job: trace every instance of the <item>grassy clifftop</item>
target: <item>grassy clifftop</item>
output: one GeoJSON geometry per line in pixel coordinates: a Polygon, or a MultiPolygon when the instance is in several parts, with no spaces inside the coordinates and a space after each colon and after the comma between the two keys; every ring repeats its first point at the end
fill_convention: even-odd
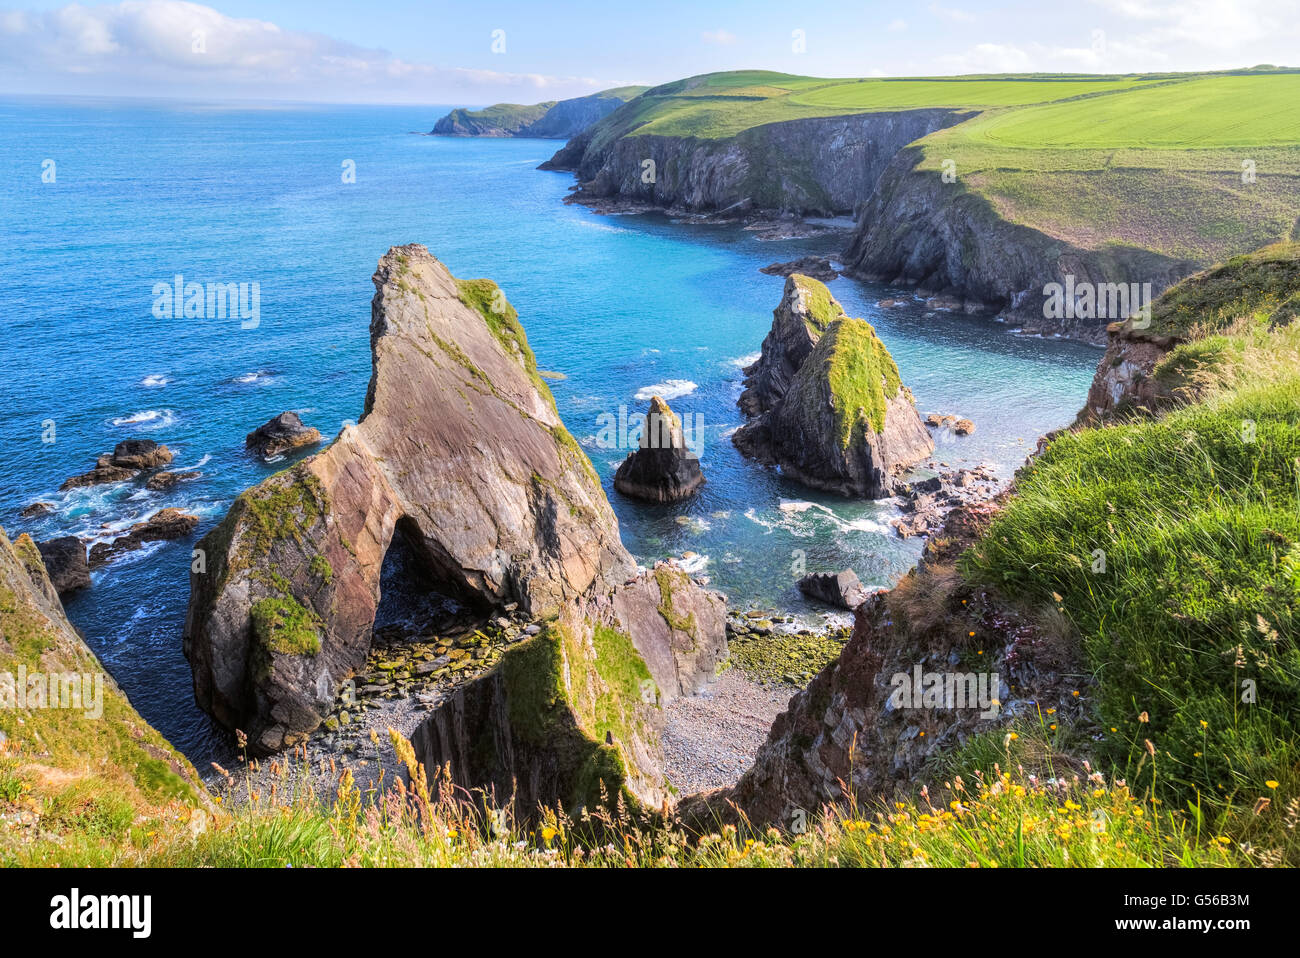
{"type": "Polygon", "coordinates": [[[1206,265],[1293,235],[1300,213],[1300,117],[1293,105],[1300,96],[1300,71],[1243,70],[1209,74],[976,76],[947,78],[829,79],[756,71],[700,75],[649,89],[591,128],[588,156],[626,137],[656,136],[718,141],[764,125],[801,119],[941,108],[971,112],[968,119],[915,141],[918,175],[951,175],[953,190],[977,193],[1004,221],[1032,228],[1050,238],[1091,250],[1135,248],[1206,265]]]}

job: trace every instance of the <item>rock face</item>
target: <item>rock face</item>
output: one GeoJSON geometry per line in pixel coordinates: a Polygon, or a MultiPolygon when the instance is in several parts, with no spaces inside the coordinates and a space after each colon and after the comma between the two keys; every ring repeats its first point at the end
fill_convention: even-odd
{"type": "Polygon", "coordinates": [[[269,751],[298,742],[329,713],[338,687],[365,661],[378,602],[381,565],[396,534],[422,562],[428,587],[483,609],[512,602],[539,616],[581,597],[608,592],[634,576],[635,565],[619,541],[617,523],[595,472],[560,420],[514,311],[490,280],[457,281],[422,245],[391,248],[374,274],[371,331],[373,371],[362,417],[323,451],[241,495],[222,523],[200,542],[207,568],[193,573],[184,642],[199,704],[228,727],[244,729],[256,750],[269,751]]]}
{"type": "Polygon", "coordinates": [[[1073,674],[1080,666],[1069,644],[1054,640],[1037,617],[1025,616],[982,588],[972,586],[952,574],[952,562],[986,531],[1001,502],[995,501],[952,511],[941,535],[928,542],[920,564],[893,591],[876,593],[856,610],[853,634],[839,656],[790,700],[788,709],[777,718],[753,765],[733,788],[686,798],[676,809],[683,820],[712,828],[743,813],[755,824],[790,825],[800,815],[810,817],[824,804],[843,802],[849,795],[864,803],[890,798],[895,787],[911,787],[933,753],[952,748],[975,733],[999,728],[1015,717],[1053,708],[1063,721],[1086,713],[1087,706],[1070,693],[1078,686],[1073,674]],[[911,694],[918,679],[937,674],[943,693],[936,702],[911,694]]]}
{"type": "Polygon", "coordinates": [[[661,397],[653,395],[638,446],[617,469],[613,485],[621,493],[630,497],[655,502],[673,502],[689,497],[704,481],[697,454],[687,447],[680,420],[661,397]]]}
{"type": "Polygon", "coordinates": [[[246,448],[266,460],[301,448],[319,443],[322,439],[319,430],[305,426],[296,412],[286,411],[247,435],[246,440],[246,448]]]}
{"type": "Polygon", "coordinates": [[[972,114],[949,110],[926,109],[841,117],[801,119],[758,126],[724,139],[701,139],[636,134],[634,104],[609,116],[566,145],[543,168],[575,171],[580,181],[577,202],[599,201],[613,197],[672,210],[699,212],[752,210],[787,211],[814,216],[853,212],[875,189],[877,180],[899,150],[918,138],[961,121],[972,114]],[[654,160],[655,182],[643,182],[645,160],[654,160]]]}
{"type": "Polygon", "coordinates": [[[762,344],[760,358],[745,369],[745,386],[738,404],[747,417],[757,417],[773,408],[787,393],[799,369],[829,325],[846,315],[823,284],[799,273],[787,277],[781,302],[773,312],[773,324],[762,344]]]}
{"type": "Polygon", "coordinates": [[[867,322],[847,317],[824,285],[804,276],[789,277],[760,361],[748,369],[747,388],[739,400],[743,411],[759,414],[732,438],[740,452],[763,463],[778,465],[785,474],[806,485],[853,497],[880,498],[892,495],[900,488],[898,474],[930,454],[934,447],[890,355],[867,322]]]}
{"type": "Polygon", "coordinates": [[[1063,319],[1044,316],[1044,286],[1074,277],[1073,283],[1151,283],[1155,293],[1196,270],[1195,263],[1133,248],[1088,250],[1003,218],[984,197],[957,184],[945,183],[931,170],[919,169],[920,149],[902,149],[879,177],[877,189],[864,197],[853,239],[843,258],[846,274],[898,286],[915,286],[924,297],[942,296],[934,305],[973,312],[1001,310],[1004,318],[1031,334],[1060,335],[1097,344],[1104,342],[1107,319],[1063,319]]]}
{"type": "Polygon", "coordinates": [[[109,542],[96,543],[91,549],[89,555],[89,568],[94,569],[107,563],[120,554],[142,548],[146,543],[178,539],[190,535],[197,526],[199,518],[175,508],[164,508],[145,520],[133,525],[125,536],[120,536],[109,542]]]}
{"type": "Polygon", "coordinates": [[[99,456],[94,469],[89,472],[69,478],[60,486],[60,491],[99,484],[129,480],[146,470],[158,468],[172,461],[173,455],[167,447],[150,440],[131,439],[118,443],[113,452],[99,456]]]}
{"type": "Polygon", "coordinates": [[[37,544],[40,555],[55,590],[61,596],[90,585],[86,545],[76,536],[65,536],[37,544]]]}
{"type": "Polygon", "coordinates": [[[663,706],[680,696],[697,693],[714,680],[718,664],[726,657],[724,599],[698,588],[681,572],[662,564],[609,594],[568,606],[542,634],[508,651],[493,671],[459,689],[418,728],[412,738],[417,757],[432,777],[445,768],[462,789],[489,788],[501,808],[513,797],[515,816],[527,821],[539,807],[561,803],[571,815],[601,802],[601,788],[611,808],[620,795],[633,806],[657,809],[672,801],[662,771],[663,706]]]}

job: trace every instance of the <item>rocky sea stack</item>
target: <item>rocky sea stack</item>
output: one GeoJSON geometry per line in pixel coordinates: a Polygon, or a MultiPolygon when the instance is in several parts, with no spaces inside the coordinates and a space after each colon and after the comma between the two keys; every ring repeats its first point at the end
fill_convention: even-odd
{"type": "Polygon", "coordinates": [[[742,453],[761,462],[779,466],[785,474],[806,485],[853,497],[882,499],[898,491],[898,474],[932,453],[934,446],[892,358],[870,324],[847,316],[824,284],[798,273],[787,278],[784,294],[757,362],[746,369],[746,387],[738,403],[752,419],[735,434],[733,442],[742,453]]]}
{"type": "MultiPolygon", "coordinates": [[[[380,572],[390,546],[401,548],[422,590],[449,596],[483,612],[512,603],[538,618],[558,614],[578,601],[593,601],[636,579],[636,565],[619,540],[617,523],[592,466],[561,422],[514,310],[491,280],[458,280],[421,245],[391,248],[375,272],[370,327],[373,370],[362,417],[322,451],[240,495],[224,520],[200,542],[184,638],[198,703],[225,725],[247,732],[253,750],[266,753],[301,741],[330,712],[339,686],[365,662],[380,597],[380,572]]],[[[681,597],[709,595],[688,581],[681,597]]],[[[701,632],[691,643],[708,649],[713,636],[701,632]]],[[[715,626],[719,645],[725,650],[721,613],[715,626]]],[[[630,642],[650,641],[633,630],[630,642]]]]}
{"type": "Polygon", "coordinates": [[[246,448],[265,460],[302,448],[319,443],[322,439],[319,430],[306,426],[296,412],[286,411],[275,417],[246,436],[246,448]]]}
{"type": "Polygon", "coordinates": [[[653,395],[637,449],[632,451],[616,472],[613,485],[621,493],[630,497],[655,502],[673,502],[689,497],[704,481],[697,453],[687,446],[681,421],[662,398],[653,395]]]}

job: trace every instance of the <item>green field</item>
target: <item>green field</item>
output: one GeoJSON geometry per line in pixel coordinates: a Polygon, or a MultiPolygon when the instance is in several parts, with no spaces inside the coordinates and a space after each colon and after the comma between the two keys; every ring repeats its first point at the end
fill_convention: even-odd
{"type": "Polygon", "coordinates": [[[591,147],[598,150],[621,137],[654,135],[712,139],[727,138],[758,126],[797,119],[931,108],[970,111],[969,119],[919,140],[918,170],[939,172],[951,160],[961,186],[982,196],[999,217],[1083,248],[1136,247],[1206,265],[1294,234],[1300,205],[1300,71],[1262,68],[1213,74],[1157,74],[1124,76],[1034,75],[888,79],[827,79],[761,71],[741,71],[688,78],[650,89],[594,127],[591,147]]]}

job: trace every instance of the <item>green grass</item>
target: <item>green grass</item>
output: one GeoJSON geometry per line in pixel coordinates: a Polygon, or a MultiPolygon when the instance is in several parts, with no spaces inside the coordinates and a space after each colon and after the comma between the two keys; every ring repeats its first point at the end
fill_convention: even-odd
{"type": "Polygon", "coordinates": [[[294,655],[314,655],[320,652],[321,644],[320,633],[324,626],[316,614],[288,596],[278,596],[261,599],[253,604],[250,611],[255,639],[267,650],[279,654],[294,655]]]}
{"type": "Polygon", "coordinates": [[[838,438],[843,448],[864,440],[867,428],[878,434],[884,430],[887,403],[899,393],[901,380],[896,364],[870,324],[861,319],[846,317],[831,323],[797,374],[794,389],[810,403],[822,394],[816,383],[826,380],[829,384],[838,438]]]}
{"type": "MultiPolygon", "coordinates": [[[[918,170],[937,175],[948,161],[956,165],[957,190],[969,190],[985,200],[995,216],[1090,250],[1138,250],[1206,265],[1290,236],[1300,215],[1300,110],[1300,72],[1244,70],[1221,73],[1114,76],[1054,75],[878,79],[829,79],[756,71],[701,75],[652,88],[604,119],[593,129],[591,148],[598,150],[625,136],[666,136],[722,140],[762,125],[806,118],[931,108],[969,111],[967,120],[916,141],[918,170]],[[1254,162],[1255,181],[1243,182],[1243,161],[1254,162]]],[[[779,196],[767,196],[781,178],[769,171],[751,189],[756,204],[779,204],[779,196]]],[[[795,178],[799,171],[778,171],[795,178]]]]}
{"type": "MultiPolygon", "coordinates": [[[[1097,774],[1048,780],[1012,769],[1010,749],[1002,749],[1003,770],[991,745],[992,771],[960,765],[948,782],[892,802],[835,804],[810,817],[803,834],[731,824],[698,828],[609,801],[572,818],[559,809],[545,809],[536,822],[525,824],[496,816],[440,779],[435,790],[392,782],[373,798],[361,795],[348,768],[339,772],[337,793],[329,798],[314,791],[296,760],[277,761],[275,787],[213,818],[182,814],[145,818],[132,825],[110,807],[68,817],[61,805],[39,809],[44,839],[16,850],[7,861],[20,865],[317,868],[358,867],[662,868],[833,867],[1216,867],[1254,865],[1273,849],[1244,851],[1235,840],[1212,831],[1193,811],[1166,810],[1124,784],[1097,774]],[[600,841],[589,840],[598,824],[600,841]]],[[[419,782],[424,777],[408,741],[389,730],[400,760],[419,782]]],[[[1284,825],[1300,817],[1293,808],[1277,815],[1284,825]]]]}
{"type": "Polygon", "coordinates": [[[1096,681],[1099,721],[1107,730],[1104,754],[1121,766],[1137,761],[1149,739],[1158,751],[1146,768],[1188,801],[1199,795],[1222,802],[1241,793],[1264,794],[1266,781],[1294,782],[1300,734],[1300,654],[1295,641],[1300,632],[1300,429],[1300,378],[1240,390],[1158,420],[1091,430],[1061,438],[1019,479],[1016,497],[965,561],[968,574],[1022,600],[1058,604],[1077,628],[1096,681]],[[1092,572],[1097,549],[1105,553],[1105,573],[1092,572]],[[1257,702],[1244,702],[1245,683],[1255,683],[1257,702]],[[1244,422],[1253,423],[1253,440],[1243,441],[1244,422]]]}

